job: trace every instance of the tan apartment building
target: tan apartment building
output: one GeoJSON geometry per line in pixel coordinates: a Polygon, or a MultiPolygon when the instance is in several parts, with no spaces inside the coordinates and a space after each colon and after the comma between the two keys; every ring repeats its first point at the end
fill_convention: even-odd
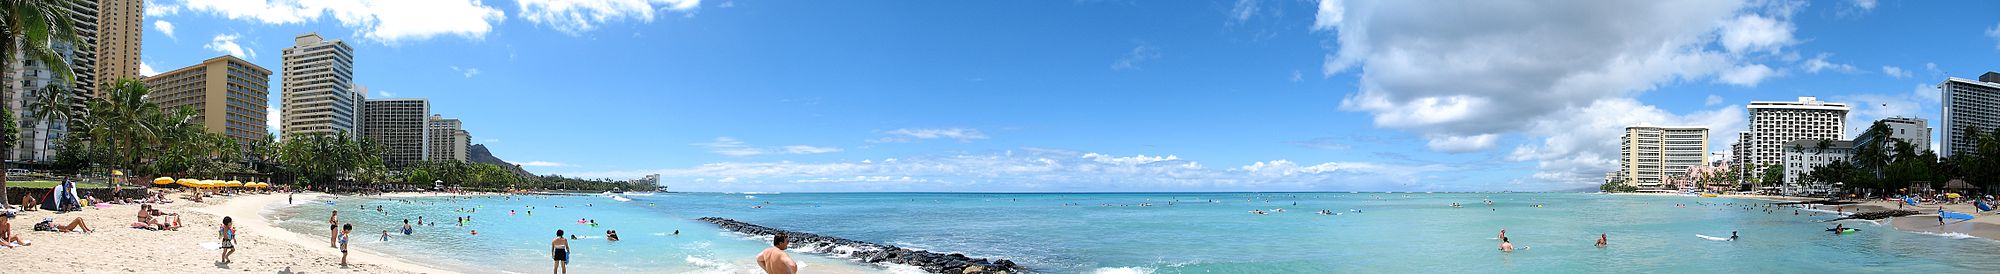
{"type": "Polygon", "coordinates": [[[267,138],[266,115],[269,76],[273,72],[244,60],[228,54],[203,61],[203,63],[158,74],[144,79],[150,91],[146,101],[159,105],[163,110],[176,111],[182,107],[191,107],[197,111],[196,119],[210,132],[221,133],[233,138],[241,145],[247,146],[267,138]]]}
{"type": "Polygon", "coordinates": [[[1638,126],[1626,127],[1625,134],[1621,137],[1620,164],[1619,177],[1627,180],[1626,184],[1636,186],[1640,191],[1653,192],[1671,191],[1677,187],[1664,183],[1670,181],[1670,176],[1683,176],[1693,166],[1705,165],[1709,162],[1708,153],[1708,129],[1703,127],[1638,126]]]}
{"type": "Polygon", "coordinates": [[[453,118],[444,118],[434,114],[429,121],[429,155],[427,160],[436,161],[467,161],[470,142],[469,132],[463,129],[461,120],[453,118]]]}
{"type": "MultiPolygon", "coordinates": [[[[137,80],[141,79],[140,61],[144,19],[143,0],[95,0],[98,6],[98,29],[96,42],[97,60],[97,69],[94,77],[99,83],[110,84],[121,78],[127,78],[137,80]]],[[[91,94],[101,96],[102,91],[93,89],[91,94]]]]}

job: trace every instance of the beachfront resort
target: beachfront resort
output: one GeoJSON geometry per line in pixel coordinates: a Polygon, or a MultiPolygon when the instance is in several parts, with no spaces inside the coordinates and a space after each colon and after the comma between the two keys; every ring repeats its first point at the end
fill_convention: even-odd
{"type": "Polygon", "coordinates": [[[1390,273],[1979,273],[2000,266],[2000,107],[2000,3],[1976,1],[1388,1],[1356,0],[1038,1],[406,0],[392,1],[0,0],[0,244],[0,273],[1390,273]]]}

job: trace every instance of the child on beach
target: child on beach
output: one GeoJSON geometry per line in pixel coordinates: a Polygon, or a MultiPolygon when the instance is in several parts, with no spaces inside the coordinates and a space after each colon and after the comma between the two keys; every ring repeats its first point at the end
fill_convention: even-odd
{"type": "Polygon", "coordinates": [[[220,238],[221,260],[222,263],[229,263],[229,257],[233,254],[234,248],[234,243],[236,236],[236,231],[233,227],[233,221],[231,217],[225,216],[222,221],[222,225],[218,233],[220,238]]]}
{"type": "Polygon", "coordinates": [[[385,229],[386,230],[382,230],[381,236],[381,240],[384,241],[388,241],[389,239],[389,231],[385,229]]]}
{"type": "Polygon", "coordinates": [[[342,229],[337,238],[338,246],[342,254],[341,261],[341,265],[344,266],[348,265],[348,250],[349,236],[353,228],[351,224],[346,224],[341,227],[342,229]]]}

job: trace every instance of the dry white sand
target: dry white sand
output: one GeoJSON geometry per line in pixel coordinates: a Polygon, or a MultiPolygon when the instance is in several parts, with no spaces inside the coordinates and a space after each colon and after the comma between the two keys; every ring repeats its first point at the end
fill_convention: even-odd
{"type": "MultiPolygon", "coordinates": [[[[0,273],[91,273],[114,272],[167,273],[265,272],[296,273],[441,273],[445,271],[384,257],[360,250],[349,257],[349,265],[341,266],[338,250],[324,246],[324,238],[297,235],[269,225],[258,213],[267,206],[284,203],[286,196],[278,193],[211,199],[199,204],[185,201],[155,206],[164,211],[182,214],[184,227],[176,231],[153,231],[127,228],[135,220],[139,205],[115,205],[105,209],[90,208],[83,211],[56,214],[49,211],[24,212],[12,221],[11,232],[34,243],[30,246],[8,249],[0,248],[0,273]],[[236,250],[228,264],[220,263],[220,251],[203,247],[202,243],[217,243],[221,216],[231,216],[239,230],[236,250]],[[80,217],[96,231],[92,233],[61,233],[32,231],[32,225],[46,217],[54,217],[61,223],[80,217]]],[[[300,200],[306,200],[307,195],[300,195],[300,200]]]]}

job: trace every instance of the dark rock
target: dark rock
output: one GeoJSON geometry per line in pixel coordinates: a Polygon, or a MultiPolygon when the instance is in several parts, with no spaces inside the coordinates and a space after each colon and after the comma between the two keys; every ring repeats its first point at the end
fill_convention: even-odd
{"type": "Polygon", "coordinates": [[[959,253],[943,254],[926,251],[913,250],[892,246],[808,233],[787,231],[718,217],[704,217],[697,220],[716,224],[722,228],[740,233],[763,236],[783,234],[789,237],[792,245],[802,250],[847,256],[855,260],[870,263],[894,263],[915,266],[927,272],[936,273],[1027,273],[1026,269],[1009,260],[1001,259],[996,261],[983,258],[973,258],[959,253]],[[840,251],[839,247],[851,247],[854,251],[840,251]]]}

